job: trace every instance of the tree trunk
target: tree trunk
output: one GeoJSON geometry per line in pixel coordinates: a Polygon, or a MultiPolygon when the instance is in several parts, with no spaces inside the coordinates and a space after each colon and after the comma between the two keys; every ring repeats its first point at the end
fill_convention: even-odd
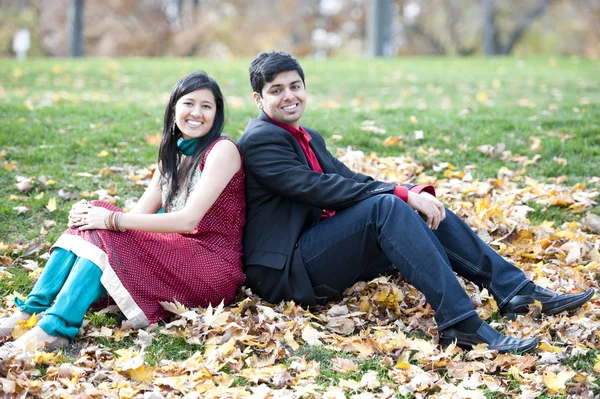
{"type": "Polygon", "coordinates": [[[502,53],[507,55],[511,53],[515,45],[520,39],[527,28],[533,23],[535,19],[542,15],[545,11],[548,5],[548,0],[541,0],[533,10],[529,13],[521,18],[518,23],[514,30],[510,35],[508,40],[506,44],[502,49],[502,53]]]}
{"type": "Polygon", "coordinates": [[[485,56],[491,56],[499,54],[498,35],[498,30],[495,19],[496,12],[495,5],[495,0],[481,0],[482,14],[482,43],[485,56]]]}
{"type": "Polygon", "coordinates": [[[367,20],[367,56],[372,57],[391,56],[391,35],[392,13],[392,4],[391,0],[372,0],[369,5],[367,20]]]}
{"type": "Polygon", "coordinates": [[[71,19],[70,23],[71,31],[71,57],[82,57],[84,54],[84,44],[83,40],[84,20],[84,0],[72,0],[71,7],[71,19]]]}

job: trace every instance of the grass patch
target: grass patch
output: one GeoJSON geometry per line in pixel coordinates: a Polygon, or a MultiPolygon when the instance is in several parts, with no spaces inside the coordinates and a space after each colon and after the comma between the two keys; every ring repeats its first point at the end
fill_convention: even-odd
{"type": "Polygon", "coordinates": [[[158,364],[161,360],[166,359],[175,361],[187,359],[196,352],[204,353],[204,345],[187,344],[184,338],[161,334],[157,334],[151,345],[146,349],[145,360],[152,366],[158,364]]]}
{"type": "MultiPolygon", "coordinates": [[[[458,170],[469,171],[475,179],[495,178],[502,167],[521,173],[521,186],[528,177],[545,184],[563,176],[570,187],[580,183],[600,189],[591,179],[600,169],[600,83],[597,78],[600,67],[598,61],[567,58],[558,60],[501,58],[438,58],[433,57],[363,60],[302,60],[308,89],[308,107],[302,123],[320,131],[334,154],[337,147],[394,157],[411,156],[424,164],[423,173],[445,179],[437,165],[450,162],[458,170]],[[480,151],[481,145],[503,149],[491,157],[480,151]],[[389,136],[403,137],[396,146],[384,145],[389,136]],[[365,130],[366,125],[376,126],[381,134],[365,130]]],[[[78,60],[30,59],[25,62],[5,60],[0,64],[0,193],[0,265],[7,274],[0,279],[0,294],[5,297],[15,292],[25,295],[31,290],[35,279],[16,260],[29,242],[41,238],[45,246],[40,253],[25,257],[43,263],[39,258],[63,232],[71,205],[82,198],[97,198],[100,191],[113,191],[118,207],[141,195],[144,187],[134,184],[129,172],[155,164],[158,148],[149,138],[161,133],[163,111],[172,85],[185,74],[198,69],[205,70],[220,82],[228,104],[225,133],[234,140],[240,137],[250,117],[257,116],[247,75],[249,58],[224,62],[188,58],[184,59],[86,59],[78,60]],[[20,177],[33,179],[32,191],[20,192],[15,184],[20,177]],[[57,200],[57,210],[51,211],[46,206],[51,197],[57,200]],[[16,207],[27,207],[27,213],[17,213],[16,207]]],[[[321,374],[316,381],[323,387],[335,385],[342,379],[359,380],[367,371],[375,371],[383,382],[388,381],[390,368],[384,365],[380,356],[362,360],[350,353],[317,346],[300,348],[294,355],[321,363],[321,374]],[[359,371],[338,373],[331,362],[338,356],[355,361],[359,371]]],[[[145,352],[146,361],[153,366],[164,360],[184,360],[196,352],[204,353],[204,346],[187,344],[183,338],[159,334],[145,352]]],[[[574,214],[565,207],[537,205],[531,201],[528,217],[533,225],[547,221],[562,222],[581,221],[585,214],[574,214]]],[[[591,372],[598,350],[564,360],[564,364],[583,372],[591,372]]],[[[89,312],[91,326],[115,328],[122,322],[118,316],[89,312]]],[[[93,342],[113,350],[134,347],[134,340],[126,337],[119,341],[98,337],[93,342]]],[[[249,380],[235,375],[232,386],[250,386],[249,380]]],[[[510,379],[509,391],[516,396],[520,391],[518,381],[510,379]]],[[[424,331],[415,331],[410,337],[431,339],[424,331]]],[[[503,321],[496,313],[489,321],[503,321]]],[[[486,391],[487,398],[502,397],[486,391]]],[[[546,398],[561,398],[544,393],[546,398]]],[[[592,211],[600,215],[600,206],[592,211]]]]}

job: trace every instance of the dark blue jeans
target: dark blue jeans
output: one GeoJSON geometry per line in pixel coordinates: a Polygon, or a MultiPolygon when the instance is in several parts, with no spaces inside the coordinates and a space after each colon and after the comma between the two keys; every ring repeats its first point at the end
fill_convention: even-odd
{"type": "Polygon", "coordinates": [[[333,217],[322,221],[302,234],[298,247],[319,301],[331,300],[357,281],[370,279],[394,265],[404,276],[406,280],[424,294],[428,302],[435,311],[435,318],[440,331],[476,313],[468,296],[462,288],[453,271],[481,287],[487,287],[501,308],[529,281],[521,270],[505,260],[479,238],[460,218],[447,209],[446,218],[435,232],[429,229],[419,215],[403,201],[394,195],[387,194],[372,197],[339,212],[333,217]]]}

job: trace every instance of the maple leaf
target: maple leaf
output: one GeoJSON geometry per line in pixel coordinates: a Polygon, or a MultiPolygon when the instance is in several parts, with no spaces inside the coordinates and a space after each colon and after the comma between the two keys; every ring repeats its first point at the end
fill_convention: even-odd
{"type": "Polygon", "coordinates": [[[175,299],[174,302],[159,301],[159,304],[166,310],[172,313],[179,315],[188,311],[188,309],[182,304],[175,299]]]}
{"type": "Polygon", "coordinates": [[[38,268],[39,268],[39,264],[37,261],[31,260],[25,260],[21,262],[21,265],[26,269],[32,271],[38,268]]]}
{"type": "Polygon", "coordinates": [[[207,327],[211,327],[213,328],[222,326],[226,324],[230,314],[229,310],[228,312],[223,312],[224,306],[223,300],[217,308],[213,311],[212,305],[210,303],[207,309],[204,316],[204,322],[207,327]]]}
{"type": "Polygon", "coordinates": [[[154,367],[149,366],[144,364],[135,369],[129,369],[128,372],[131,378],[135,381],[142,382],[146,384],[150,384],[153,381],[154,367]]]}
{"type": "Polygon", "coordinates": [[[546,371],[543,375],[542,379],[544,383],[548,389],[550,394],[555,394],[564,391],[566,388],[566,384],[576,373],[570,370],[564,370],[556,374],[551,371],[546,371]]]}
{"type": "Polygon", "coordinates": [[[340,358],[341,357],[337,357],[331,360],[332,369],[340,373],[346,373],[350,371],[358,371],[358,366],[355,362],[350,359],[340,358]]]}
{"type": "Polygon", "coordinates": [[[321,346],[323,345],[320,339],[326,335],[320,332],[309,325],[306,325],[302,330],[302,338],[308,345],[315,346],[321,346]]]}

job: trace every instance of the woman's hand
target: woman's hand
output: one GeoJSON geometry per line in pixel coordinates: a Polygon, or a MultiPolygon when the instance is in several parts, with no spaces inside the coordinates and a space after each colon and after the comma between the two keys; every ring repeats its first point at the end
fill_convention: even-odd
{"type": "Polygon", "coordinates": [[[409,191],[407,204],[412,208],[419,212],[430,229],[436,230],[441,222],[445,219],[446,215],[444,206],[437,198],[426,192],[416,193],[409,191]]]}
{"type": "Polygon", "coordinates": [[[78,203],[74,204],[69,213],[68,227],[73,228],[79,228],[79,230],[106,229],[105,218],[110,211],[102,207],[94,206],[83,200],[78,203]]]}

